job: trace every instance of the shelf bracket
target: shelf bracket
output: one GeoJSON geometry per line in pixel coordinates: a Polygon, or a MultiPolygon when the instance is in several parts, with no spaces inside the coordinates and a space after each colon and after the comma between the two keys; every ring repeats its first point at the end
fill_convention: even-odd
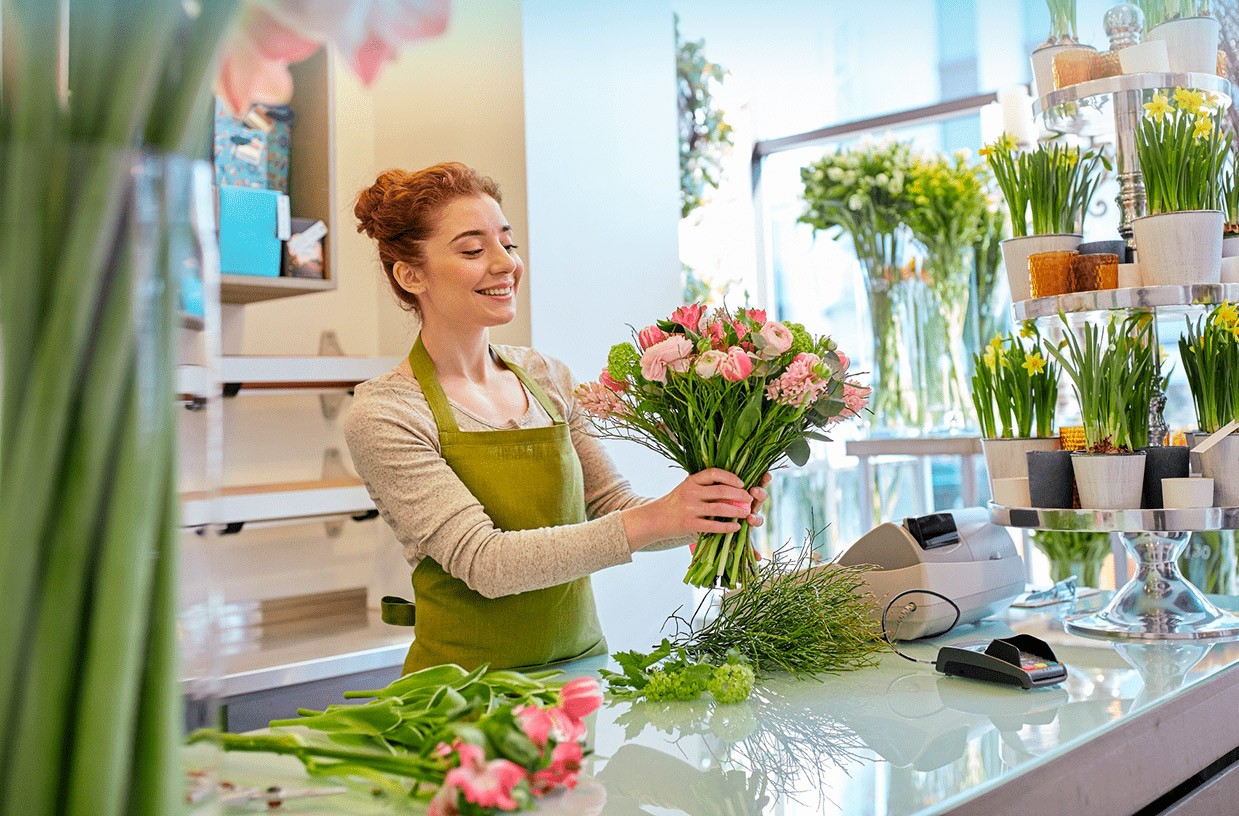
{"type": "MultiPolygon", "coordinates": [[[[329,394],[320,394],[319,398],[324,418],[334,420],[339,414],[347,394],[343,393],[333,393],[329,394]]],[[[326,330],[321,333],[318,356],[345,356],[334,330],[326,330]]]]}
{"type": "MultiPolygon", "coordinates": [[[[323,479],[332,479],[345,478],[351,475],[344,463],[343,456],[338,448],[331,447],[324,450],[322,473],[323,479]]],[[[344,519],[335,518],[324,522],[325,531],[328,538],[337,538],[343,533],[344,519]]]]}

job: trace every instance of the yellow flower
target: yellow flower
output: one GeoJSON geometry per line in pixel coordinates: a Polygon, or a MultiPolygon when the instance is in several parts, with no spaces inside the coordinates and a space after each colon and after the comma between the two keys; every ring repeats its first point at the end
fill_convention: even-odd
{"type": "Polygon", "coordinates": [[[997,362],[997,358],[995,350],[992,348],[988,348],[982,356],[983,361],[988,368],[992,371],[996,368],[997,362]]]}
{"type": "Polygon", "coordinates": [[[1204,95],[1202,91],[1195,91],[1182,88],[1176,88],[1173,95],[1175,103],[1182,111],[1189,113],[1199,113],[1205,105],[1204,95]]]}
{"type": "Polygon", "coordinates": [[[1239,308],[1229,302],[1225,302],[1217,312],[1215,318],[1216,321],[1227,328],[1234,328],[1239,322],[1239,308]]]}
{"type": "Polygon", "coordinates": [[[1022,365],[1029,375],[1035,375],[1040,373],[1046,368],[1046,362],[1042,357],[1040,352],[1034,352],[1028,355],[1022,365]]]}
{"type": "Polygon", "coordinates": [[[1198,115],[1195,121],[1195,126],[1193,134],[1195,140],[1197,141],[1206,136],[1213,130],[1213,120],[1207,115],[1198,115]]]}
{"type": "Polygon", "coordinates": [[[1175,111],[1168,103],[1167,97],[1163,94],[1159,93],[1155,93],[1151,102],[1144,104],[1144,108],[1150,117],[1156,120],[1164,118],[1171,114],[1175,111]]]}
{"type": "Polygon", "coordinates": [[[1023,338],[1031,338],[1036,336],[1035,326],[1032,320],[1021,322],[1020,335],[1023,338]]]}
{"type": "Polygon", "coordinates": [[[996,336],[988,343],[995,353],[1001,353],[1004,342],[1002,336],[996,336]]]}

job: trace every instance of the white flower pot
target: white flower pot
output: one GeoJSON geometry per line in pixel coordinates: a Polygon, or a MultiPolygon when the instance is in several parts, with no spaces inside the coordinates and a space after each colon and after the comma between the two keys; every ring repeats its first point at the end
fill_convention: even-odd
{"type": "Polygon", "coordinates": [[[1170,71],[1166,42],[1159,40],[1154,40],[1127,46],[1118,52],[1122,74],[1157,73],[1164,73],[1170,71]]]}
{"type": "Polygon", "coordinates": [[[1102,454],[1072,453],[1072,464],[1080,499],[1082,509],[1139,509],[1141,505],[1146,454],[1142,452],[1102,454]]]}
{"type": "Polygon", "coordinates": [[[1194,210],[1144,216],[1135,219],[1132,224],[1143,282],[1146,286],[1220,283],[1223,215],[1220,210],[1194,210]]]}
{"type": "Polygon", "coordinates": [[[1224,507],[1239,507],[1239,431],[1225,437],[1211,448],[1200,454],[1203,476],[1214,480],[1214,505],[1224,507]]]}
{"type": "Polygon", "coordinates": [[[1216,74],[1220,29],[1220,21],[1210,16],[1172,19],[1156,26],[1149,31],[1146,40],[1160,40],[1166,43],[1169,69],[1173,72],[1216,74]]]}
{"type": "Polygon", "coordinates": [[[1239,235],[1232,235],[1228,236],[1224,236],[1222,242],[1222,258],[1233,257],[1239,257],[1239,235]]]}
{"type": "Polygon", "coordinates": [[[1163,508],[1168,509],[1179,509],[1213,507],[1214,493],[1214,483],[1212,479],[1192,477],[1188,478],[1162,478],[1163,508]]]}
{"type": "Polygon", "coordinates": [[[1142,283],[1139,266],[1137,263],[1119,263],[1117,273],[1118,280],[1117,289],[1141,287],[1142,283]]]}
{"type": "Polygon", "coordinates": [[[995,485],[997,479],[1028,478],[1026,452],[1031,451],[1049,451],[1061,449],[1061,439],[1057,437],[1031,437],[1029,438],[983,438],[981,442],[991,487],[991,496],[996,496],[995,485]]]}
{"type": "Polygon", "coordinates": [[[1034,50],[1030,58],[1035,84],[1035,93],[1039,96],[1043,96],[1055,90],[1053,71],[1053,59],[1055,54],[1081,47],[1077,44],[1066,44],[1062,45],[1044,45],[1034,50]]]}
{"type": "Polygon", "coordinates": [[[1239,257],[1234,256],[1230,257],[1223,256],[1221,260],[1220,282],[1226,284],[1234,284],[1239,283],[1239,257]]]}
{"type": "Polygon", "coordinates": [[[994,478],[992,496],[995,503],[1003,506],[1024,508],[1031,507],[1031,501],[1028,477],[994,478]]]}
{"type": "Polygon", "coordinates": [[[1004,240],[1000,244],[1011,294],[1011,298],[1013,302],[1031,299],[1031,289],[1028,259],[1030,255],[1042,252],[1055,251],[1074,251],[1082,241],[1081,234],[1048,234],[1016,237],[1004,240]]]}

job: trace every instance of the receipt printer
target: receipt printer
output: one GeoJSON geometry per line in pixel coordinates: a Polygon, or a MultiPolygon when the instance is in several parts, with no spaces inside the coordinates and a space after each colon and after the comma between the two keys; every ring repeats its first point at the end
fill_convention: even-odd
{"type": "MultiPolygon", "coordinates": [[[[959,624],[974,622],[1004,610],[1025,589],[1024,566],[1008,531],[991,523],[986,508],[967,508],[903,520],[903,524],[884,523],[867,533],[838,558],[841,565],[850,566],[868,564],[876,568],[864,574],[865,581],[877,604],[873,613],[878,619],[896,594],[911,590],[930,590],[951,599],[959,608],[959,624]]],[[[904,595],[891,609],[886,622],[888,635],[893,639],[915,639],[945,632],[955,619],[955,611],[946,600],[924,593],[904,595]],[[915,610],[906,609],[907,602],[915,603],[915,610]]]]}

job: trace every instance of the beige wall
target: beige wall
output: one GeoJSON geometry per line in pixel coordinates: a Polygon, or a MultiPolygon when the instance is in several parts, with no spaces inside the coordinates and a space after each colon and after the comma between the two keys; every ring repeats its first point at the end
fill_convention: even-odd
{"type": "MultiPolygon", "coordinates": [[[[445,35],[407,48],[396,63],[389,65],[370,92],[376,100],[373,123],[373,160],[376,171],[390,167],[419,168],[442,161],[459,160],[496,179],[504,193],[503,210],[524,253],[527,243],[523,75],[521,63],[521,4],[515,0],[472,0],[453,4],[450,28],[445,35]]],[[[378,308],[379,352],[385,354],[406,353],[414,338],[414,325],[409,316],[393,306],[392,297],[384,292],[378,308]]],[[[529,286],[518,290],[518,314],[512,324],[492,330],[492,339],[500,343],[530,344],[529,286]]],[[[371,268],[377,267],[377,255],[371,253],[371,268]]]]}

